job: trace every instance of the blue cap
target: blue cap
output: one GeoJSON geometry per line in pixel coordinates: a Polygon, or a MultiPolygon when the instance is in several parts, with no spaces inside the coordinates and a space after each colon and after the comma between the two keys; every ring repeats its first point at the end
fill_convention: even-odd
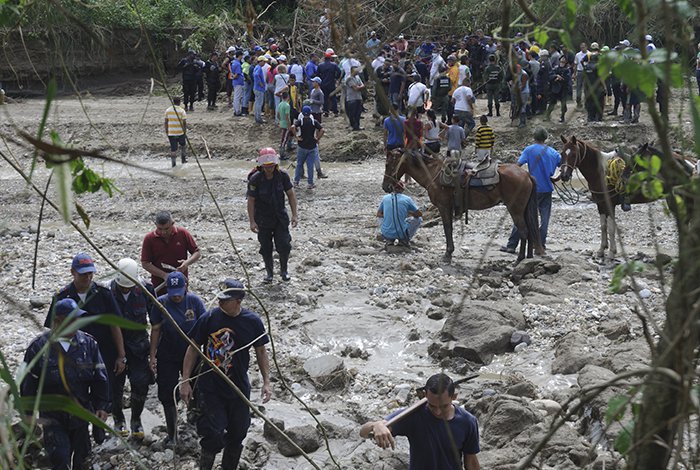
{"type": "Polygon", "coordinates": [[[261,46],[255,46],[254,49],[255,52],[259,52],[263,50],[261,46]]]}
{"type": "Polygon", "coordinates": [[[71,267],[79,274],[83,274],[91,272],[97,272],[93,261],[90,255],[86,253],[82,252],[76,255],[73,259],[71,267]]]}
{"type": "Polygon", "coordinates": [[[66,298],[56,302],[54,306],[54,316],[64,316],[67,318],[77,318],[81,316],[86,313],[84,310],[80,309],[75,301],[71,298],[66,298]]]}
{"type": "Polygon", "coordinates": [[[167,293],[169,298],[179,296],[181,297],[185,295],[187,281],[183,273],[178,271],[168,273],[166,280],[166,285],[167,293]]]}
{"type": "Polygon", "coordinates": [[[231,278],[227,278],[219,285],[220,293],[217,294],[217,298],[220,300],[241,299],[245,298],[245,287],[241,281],[231,278]]]}
{"type": "Polygon", "coordinates": [[[311,110],[310,106],[306,105],[302,107],[302,114],[305,115],[309,115],[311,114],[311,110]]]}

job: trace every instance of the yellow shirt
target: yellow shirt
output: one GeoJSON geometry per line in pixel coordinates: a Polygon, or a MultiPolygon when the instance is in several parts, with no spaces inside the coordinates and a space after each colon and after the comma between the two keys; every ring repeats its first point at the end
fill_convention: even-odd
{"type": "Polygon", "coordinates": [[[290,105],[295,109],[298,111],[300,111],[297,107],[298,104],[297,101],[298,86],[294,85],[296,86],[289,86],[290,101],[290,105]]]}
{"type": "Polygon", "coordinates": [[[167,136],[179,136],[185,134],[185,130],[183,128],[183,124],[186,119],[186,112],[182,107],[178,106],[170,106],[165,112],[165,117],[168,123],[168,127],[167,136]]]}
{"type": "Polygon", "coordinates": [[[451,97],[456,89],[460,86],[458,82],[459,80],[459,65],[454,65],[447,69],[447,75],[450,79],[451,84],[451,88],[448,94],[451,97]]]}

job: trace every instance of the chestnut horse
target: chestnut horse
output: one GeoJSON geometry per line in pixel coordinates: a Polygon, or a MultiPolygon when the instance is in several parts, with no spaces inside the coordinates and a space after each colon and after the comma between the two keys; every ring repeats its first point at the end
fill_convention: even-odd
{"type": "MultiPolygon", "coordinates": [[[[567,140],[564,136],[560,136],[565,145],[561,152],[561,164],[560,177],[562,181],[569,181],[575,169],[579,170],[587,182],[593,202],[597,205],[601,224],[601,241],[597,256],[601,258],[605,256],[605,251],[609,246],[609,253],[612,258],[616,257],[617,250],[615,236],[617,229],[615,219],[615,208],[623,203],[624,193],[619,191],[613,186],[608,184],[606,177],[606,160],[598,149],[586,142],[578,139],[574,136],[567,140]]],[[[627,195],[627,203],[632,204],[641,204],[654,201],[646,197],[640,192],[635,192],[627,195]]],[[[678,155],[674,155],[674,161],[677,161],[685,174],[690,175],[693,171],[693,163],[678,155]]],[[[648,144],[644,144],[633,155],[662,155],[662,153],[648,144]]],[[[631,171],[627,168],[625,173],[631,171]]]]}
{"type": "MultiPolygon", "coordinates": [[[[500,182],[492,187],[482,188],[469,188],[468,209],[479,210],[491,208],[502,202],[506,205],[515,225],[518,229],[521,239],[518,262],[525,258],[527,244],[527,258],[533,258],[533,248],[537,255],[544,255],[544,249],[540,239],[536,197],[536,183],[527,171],[515,164],[500,164],[498,170],[500,182]]],[[[444,162],[441,158],[414,157],[409,154],[402,155],[400,150],[388,152],[382,187],[386,192],[390,192],[394,182],[398,181],[405,174],[411,177],[427,190],[430,201],[438,208],[443,225],[446,241],[445,261],[449,262],[454,251],[453,232],[454,202],[454,188],[441,185],[439,179],[444,162]]]]}

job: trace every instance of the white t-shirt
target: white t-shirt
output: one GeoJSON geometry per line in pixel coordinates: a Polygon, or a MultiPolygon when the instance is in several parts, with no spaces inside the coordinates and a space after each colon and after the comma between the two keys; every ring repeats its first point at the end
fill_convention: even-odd
{"type": "Polygon", "coordinates": [[[466,86],[460,86],[453,93],[452,97],[455,101],[454,107],[455,111],[463,111],[472,112],[472,105],[474,97],[473,93],[471,88],[466,86]]]}
{"type": "Polygon", "coordinates": [[[371,65],[373,70],[375,71],[380,67],[382,67],[386,59],[384,56],[379,56],[373,60],[371,65]]]}
{"type": "Polygon", "coordinates": [[[280,92],[286,87],[288,86],[289,77],[287,73],[283,73],[281,74],[279,73],[275,75],[274,80],[275,87],[274,92],[276,94],[280,92]]]}
{"type": "Polygon", "coordinates": [[[357,59],[353,58],[348,58],[341,64],[344,72],[344,77],[349,77],[351,74],[351,68],[354,67],[358,67],[361,65],[359,61],[357,59]]]}
{"type": "Polygon", "coordinates": [[[289,75],[294,74],[296,79],[297,83],[301,83],[304,79],[303,74],[303,67],[299,64],[291,64],[288,70],[289,75]]]}
{"type": "Polygon", "coordinates": [[[408,106],[414,106],[419,107],[424,105],[424,99],[425,93],[427,89],[426,85],[421,82],[415,82],[409,86],[408,93],[408,106]]]}
{"type": "Polygon", "coordinates": [[[460,65],[458,68],[459,71],[458,84],[463,84],[465,78],[470,78],[471,80],[471,72],[469,66],[465,65],[460,65]]]}
{"type": "Polygon", "coordinates": [[[588,54],[588,52],[584,52],[580,51],[575,55],[575,59],[576,69],[578,71],[583,71],[583,60],[588,54]]]}

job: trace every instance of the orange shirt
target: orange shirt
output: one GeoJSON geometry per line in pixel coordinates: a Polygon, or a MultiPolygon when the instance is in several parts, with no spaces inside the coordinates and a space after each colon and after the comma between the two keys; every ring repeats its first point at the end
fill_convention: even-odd
{"type": "Polygon", "coordinates": [[[449,67],[447,71],[447,75],[450,79],[451,84],[451,88],[447,95],[451,97],[456,89],[459,87],[459,66],[455,64],[451,67],[449,67]]]}

